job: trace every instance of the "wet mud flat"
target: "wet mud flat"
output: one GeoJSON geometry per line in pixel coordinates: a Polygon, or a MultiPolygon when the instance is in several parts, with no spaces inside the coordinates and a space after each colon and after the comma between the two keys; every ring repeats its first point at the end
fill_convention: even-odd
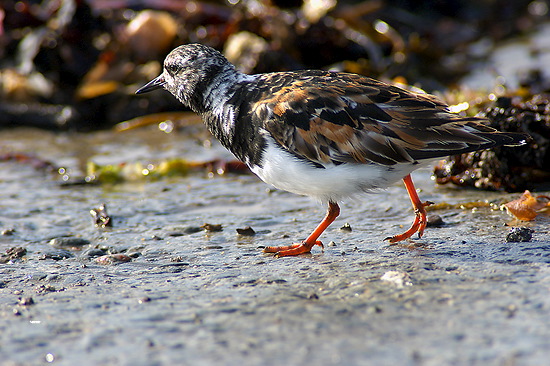
{"type": "MultiPolygon", "coordinates": [[[[284,365],[544,365],[550,355],[550,220],[546,214],[529,223],[515,223],[506,213],[482,207],[473,210],[456,208],[434,212],[442,217],[444,225],[428,228],[423,238],[391,246],[382,240],[407,228],[413,216],[405,190],[401,185],[342,204],[342,215],[323,236],[324,252],[315,247],[312,255],[279,259],[261,252],[262,246],[286,244],[304,238],[322,218],[325,208],[307,198],[272,190],[250,174],[210,178],[205,174],[95,186],[63,186],[51,176],[24,164],[5,162],[0,164],[0,231],[0,253],[16,247],[25,249],[0,265],[0,357],[5,365],[75,364],[104,365],[284,365]],[[105,202],[114,226],[102,229],[93,226],[89,211],[105,202]],[[515,243],[505,241],[510,228],[506,223],[534,229],[531,241],[515,243]],[[240,235],[236,230],[252,226],[256,235],[240,235]]],[[[143,143],[152,133],[136,131],[112,142],[102,133],[65,137],[40,131],[42,139],[4,130],[0,137],[15,149],[35,140],[36,155],[77,167],[80,156],[76,153],[99,139],[106,143],[87,152],[98,161],[143,159],[148,155],[176,154],[191,158],[229,157],[222,149],[181,142],[181,137],[163,137],[163,143],[143,143]]],[[[427,170],[413,174],[423,200],[453,203],[481,201],[506,202],[518,195],[435,187],[427,170]]]]}

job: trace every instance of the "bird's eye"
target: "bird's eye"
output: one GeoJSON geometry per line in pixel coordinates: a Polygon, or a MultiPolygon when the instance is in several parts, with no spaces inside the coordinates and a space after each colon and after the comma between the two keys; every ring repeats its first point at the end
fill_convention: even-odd
{"type": "Polygon", "coordinates": [[[166,65],[165,64],[165,68],[171,73],[176,73],[178,68],[177,67],[175,64],[171,63],[166,65]]]}

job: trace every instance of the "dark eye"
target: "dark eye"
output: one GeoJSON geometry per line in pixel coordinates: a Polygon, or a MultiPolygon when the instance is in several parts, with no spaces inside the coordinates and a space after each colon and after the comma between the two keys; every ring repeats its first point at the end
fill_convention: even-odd
{"type": "Polygon", "coordinates": [[[168,64],[166,64],[165,67],[169,72],[173,74],[177,72],[178,68],[177,68],[176,64],[172,63],[168,64]]]}

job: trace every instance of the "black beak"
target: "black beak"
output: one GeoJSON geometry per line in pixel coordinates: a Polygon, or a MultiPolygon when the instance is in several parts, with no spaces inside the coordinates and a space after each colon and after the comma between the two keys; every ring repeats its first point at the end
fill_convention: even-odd
{"type": "Polygon", "coordinates": [[[140,88],[134,93],[136,94],[140,94],[152,91],[158,89],[163,88],[165,81],[162,73],[161,75],[152,80],[140,88]]]}

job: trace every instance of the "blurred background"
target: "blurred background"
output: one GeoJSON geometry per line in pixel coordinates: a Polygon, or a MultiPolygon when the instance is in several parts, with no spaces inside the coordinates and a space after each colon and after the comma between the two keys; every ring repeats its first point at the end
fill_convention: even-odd
{"type": "MultiPolygon", "coordinates": [[[[487,60],[496,46],[508,39],[535,32],[541,24],[548,21],[548,2],[544,0],[495,1],[491,0],[442,1],[390,0],[345,1],[327,0],[184,1],[174,0],[63,0],[25,1],[3,0],[0,5],[0,127],[30,125],[51,129],[70,129],[86,131],[110,127],[117,123],[149,113],[182,109],[167,93],[155,93],[144,98],[132,95],[136,88],[160,73],[163,58],[173,47],[190,42],[200,42],[220,50],[245,73],[252,73],[315,68],[341,70],[416,85],[430,92],[454,87],[482,61],[487,60]]],[[[524,70],[523,78],[535,77],[540,70],[524,70]]],[[[499,76],[496,69],[492,79],[499,76]]]]}
{"type": "MultiPolygon", "coordinates": [[[[165,112],[181,112],[184,108],[168,93],[159,92],[135,97],[134,90],[161,73],[163,59],[172,48],[185,43],[200,42],[220,50],[244,73],[255,73],[316,68],[358,73],[402,85],[412,85],[440,95],[455,112],[487,115],[494,126],[503,130],[528,132],[536,137],[537,154],[524,150],[506,159],[547,174],[550,169],[550,121],[548,107],[550,48],[549,4],[547,0],[455,0],[378,0],[356,1],[319,0],[182,1],[178,0],[63,0],[25,1],[3,0],[0,4],[0,129],[29,126],[45,130],[87,132],[114,128],[118,130],[157,123],[167,132],[177,129],[179,117],[165,112]]],[[[451,180],[457,182],[471,176],[471,169],[463,176],[451,179],[458,165],[473,166],[463,161],[439,169],[440,182],[451,180]]],[[[526,185],[515,182],[504,186],[508,190],[519,190],[526,185]]],[[[532,175],[520,176],[519,181],[530,182],[532,175]]],[[[499,189],[503,187],[501,183],[484,186],[499,189]]]]}

